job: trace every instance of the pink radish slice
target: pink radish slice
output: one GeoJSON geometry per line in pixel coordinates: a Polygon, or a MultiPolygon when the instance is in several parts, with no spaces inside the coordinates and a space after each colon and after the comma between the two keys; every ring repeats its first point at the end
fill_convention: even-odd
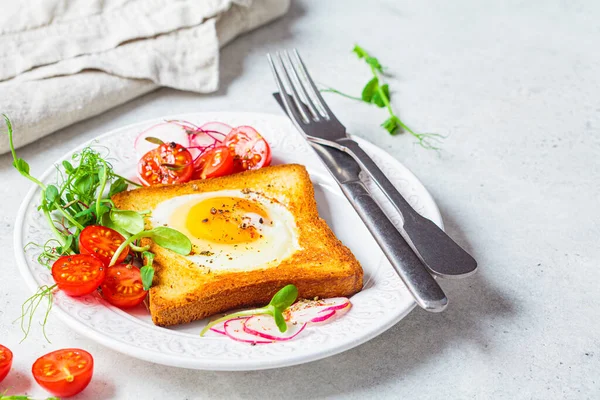
{"type": "Polygon", "coordinates": [[[284,341],[292,339],[302,332],[306,326],[306,323],[288,324],[288,328],[285,332],[281,332],[277,326],[273,317],[269,315],[255,315],[244,321],[243,328],[246,333],[254,335],[274,341],[284,341]]]}
{"type": "Polygon", "coordinates": [[[338,318],[342,316],[348,312],[352,307],[352,305],[351,303],[347,303],[349,304],[345,307],[340,309],[335,310],[335,317],[338,318]]]}
{"type": "MultiPolygon", "coordinates": [[[[206,123],[199,128],[204,131],[208,131],[210,133],[220,133],[223,137],[223,138],[229,134],[233,128],[230,126],[224,123],[214,121],[216,122],[210,122],[206,123]]],[[[219,136],[218,134],[215,136],[219,136]]]]}
{"type": "Polygon", "coordinates": [[[334,310],[325,310],[321,308],[315,307],[311,308],[306,308],[292,312],[291,311],[288,317],[290,322],[293,323],[301,323],[299,324],[307,323],[311,325],[322,323],[335,315],[336,311],[334,310]]]}
{"type": "Polygon", "coordinates": [[[321,322],[319,321],[311,321],[311,319],[321,317],[325,313],[338,310],[347,307],[350,303],[349,299],[342,297],[333,298],[320,300],[302,300],[292,305],[285,313],[286,320],[294,320],[298,322],[321,322]]]}
{"type": "Polygon", "coordinates": [[[154,137],[159,139],[166,143],[173,142],[177,143],[187,148],[189,145],[189,139],[185,129],[181,126],[177,124],[169,122],[165,122],[156,125],[140,133],[136,139],[134,145],[137,154],[140,158],[148,152],[158,147],[158,145],[144,140],[149,137],[154,137]]]}
{"type": "Polygon", "coordinates": [[[226,335],[226,333],[224,329],[224,323],[226,322],[222,322],[215,325],[210,328],[210,331],[224,335],[226,335]]]}
{"type": "Polygon", "coordinates": [[[227,320],[224,324],[224,330],[226,335],[232,339],[238,341],[246,343],[258,344],[262,344],[271,343],[273,340],[267,340],[259,336],[246,332],[244,328],[244,322],[249,319],[254,317],[248,318],[238,318],[227,320]]]}
{"type": "Polygon", "coordinates": [[[225,137],[232,129],[230,126],[219,122],[210,122],[195,130],[194,134],[190,136],[190,147],[197,149],[202,152],[203,148],[209,146],[220,145],[225,137]]]}

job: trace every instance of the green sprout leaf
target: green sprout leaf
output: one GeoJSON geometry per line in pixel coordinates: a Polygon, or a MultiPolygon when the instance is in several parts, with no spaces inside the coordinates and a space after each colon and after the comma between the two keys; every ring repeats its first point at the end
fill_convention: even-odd
{"type": "Polygon", "coordinates": [[[186,255],[190,253],[192,249],[192,244],[188,237],[180,232],[174,229],[166,227],[157,227],[150,231],[152,240],[158,245],[182,255],[186,255]]]}
{"type": "Polygon", "coordinates": [[[119,178],[113,182],[110,187],[110,189],[108,195],[109,198],[116,194],[124,191],[127,190],[128,186],[127,182],[122,178],[119,178]]]}
{"type": "Polygon", "coordinates": [[[54,203],[58,198],[59,196],[59,192],[56,186],[52,185],[48,185],[45,191],[45,196],[46,200],[50,203],[54,203]]]}
{"type": "Polygon", "coordinates": [[[114,265],[122,251],[137,240],[143,238],[150,238],[158,245],[182,255],[187,255],[191,252],[192,248],[191,242],[187,236],[176,230],[171,228],[161,226],[150,230],[140,232],[126,239],[117,249],[111,259],[109,266],[114,265]]]}
{"type": "Polygon", "coordinates": [[[298,294],[298,290],[295,285],[289,284],[283,288],[278,291],[273,297],[269,304],[282,312],[294,303],[297,298],[298,294]]]}
{"type": "Polygon", "coordinates": [[[165,143],[160,139],[153,137],[146,137],[145,140],[151,143],[159,145],[161,145],[165,143]]]}
{"type": "Polygon", "coordinates": [[[389,103],[389,88],[388,84],[385,84],[380,87],[382,92],[383,92],[383,96],[382,94],[379,90],[375,92],[371,100],[371,103],[376,105],[381,108],[385,107],[386,99],[389,103]]]}
{"type": "Polygon", "coordinates": [[[355,45],[352,51],[357,54],[358,58],[361,59],[369,57],[368,53],[361,47],[359,45],[355,45]]]}
{"type": "Polygon", "coordinates": [[[144,290],[148,290],[152,285],[154,275],[155,271],[153,265],[154,254],[150,252],[146,251],[142,253],[145,260],[145,264],[140,270],[143,286],[144,290]]]}
{"type": "Polygon", "coordinates": [[[73,166],[69,161],[65,160],[62,162],[63,168],[64,168],[66,173],[69,174],[73,172],[75,170],[73,166]]]}
{"type": "Polygon", "coordinates": [[[144,290],[149,290],[149,289],[152,285],[153,278],[155,272],[153,267],[149,265],[144,265],[146,266],[141,267],[140,271],[144,290]]]}
{"type": "Polygon", "coordinates": [[[379,81],[377,77],[374,77],[367,83],[363,89],[361,96],[361,97],[364,102],[371,103],[373,100],[373,98],[377,93],[379,86],[379,81]]]}
{"type": "Polygon", "coordinates": [[[109,217],[112,223],[111,225],[132,235],[136,235],[144,230],[144,221],[142,216],[138,213],[134,211],[125,210],[121,210],[114,208],[109,212],[109,217]]]}

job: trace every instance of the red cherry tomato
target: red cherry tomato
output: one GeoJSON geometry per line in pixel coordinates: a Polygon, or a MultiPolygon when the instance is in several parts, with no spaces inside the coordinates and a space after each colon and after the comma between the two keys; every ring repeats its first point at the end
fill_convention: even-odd
{"type": "Polygon", "coordinates": [[[150,151],[142,157],[138,164],[138,174],[142,184],[148,186],[159,184],[166,184],[183,183],[189,181],[193,172],[193,158],[190,152],[184,147],[176,143],[172,142],[162,144],[157,148],[150,151]]]}
{"type": "Polygon", "coordinates": [[[136,267],[126,264],[119,264],[108,268],[105,279],[101,286],[102,294],[103,298],[111,304],[120,308],[128,308],[133,307],[141,303],[146,296],[147,292],[143,288],[140,270],[136,267]]]}
{"type": "Polygon", "coordinates": [[[253,128],[248,126],[240,126],[232,130],[227,136],[224,141],[225,144],[229,149],[234,158],[234,167],[235,171],[253,170],[269,165],[271,161],[271,151],[269,146],[265,139],[253,128]]]}
{"type": "Polygon", "coordinates": [[[195,162],[193,179],[204,179],[223,176],[233,173],[234,167],[234,158],[230,153],[228,148],[224,146],[219,146],[205,151],[195,162]]]}
{"type": "Polygon", "coordinates": [[[32,366],[32,372],[36,382],[46,390],[55,396],[64,397],[69,397],[79,393],[85,389],[92,379],[94,361],[90,353],[81,349],[69,348],[51,352],[37,359],[32,366]]]}
{"type": "MultiPolygon", "coordinates": [[[[99,259],[106,266],[108,266],[112,257],[118,248],[126,239],[118,232],[112,229],[98,225],[91,225],[82,230],[79,237],[79,250],[81,254],[89,254],[99,259]]],[[[129,253],[129,246],[119,255],[116,263],[120,263],[126,258],[129,253]]]]}
{"type": "Polygon", "coordinates": [[[81,296],[89,294],[95,291],[100,285],[104,279],[106,269],[102,261],[90,255],[80,254],[63,256],[56,260],[52,267],[52,275],[59,289],[71,296],[81,296]]]}
{"type": "Polygon", "coordinates": [[[0,344],[0,382],[2,382],[9,372],[12,366],[13,354],[10,349],[0,344]]]}

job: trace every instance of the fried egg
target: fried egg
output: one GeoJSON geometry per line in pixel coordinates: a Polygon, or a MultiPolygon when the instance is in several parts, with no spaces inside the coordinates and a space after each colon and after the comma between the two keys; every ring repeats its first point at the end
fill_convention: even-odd
{"type": "Polygon", "coordinates": [[[276,265],[300,249],[297,228],[293,215],[285,206],[275,199],[268,198],[259,193],[243,190],[225,190],[179,196],[160,202],[153,211],[150,219],[153,226],[166,226],[178,230],[189,238],[192,243],[192,253],[186,257],[195,264],[213,270],[251,270],[276,265]]]}

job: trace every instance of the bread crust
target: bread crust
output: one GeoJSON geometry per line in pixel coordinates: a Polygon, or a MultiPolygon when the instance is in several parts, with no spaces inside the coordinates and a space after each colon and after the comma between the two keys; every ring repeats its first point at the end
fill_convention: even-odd
{"type": "MultiPolygon", "coordinates": [[[[155,253],[155,279],[149,293],[149,306],[153,322],[161,327],[191,322],[234,308],[265,305],[276,292],[288,283],[298,286],[299,298],[350,296],[362,289],[363,273],[361,266],[349,249],[338,240],[324,220],[319,217],[312,183],[305,168],[297,164],[284,164],[224,177],[192,182],[180,185],[162,185],[138,189],[117,194],[111,198],[119,209],[134,210],[153,210],[161,201],[181,195],[224,190],[243,189],[259,192],[282,203],[293,215],[297,225],[300,249],[276,266],[248,271],[213,271],[206,268],[201,268],[184,257],[154,244],[147,238],[142,243],[151,245],[151,251],[155,253]]],[[[146,228],[153,228],[147,217],[146,228]]]]}

